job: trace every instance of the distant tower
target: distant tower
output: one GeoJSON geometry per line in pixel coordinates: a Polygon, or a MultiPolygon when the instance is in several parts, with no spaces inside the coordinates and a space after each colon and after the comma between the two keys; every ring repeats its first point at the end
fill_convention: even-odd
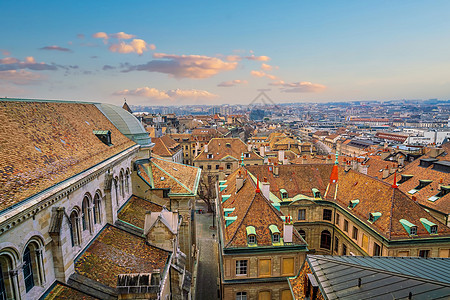
{"type": "Polygon", "coordinates": [[[133,113],[129,106],[128,105],[125,98],[124,99],[124,103],[122,107],[122,108],[132,114],[133,113]]]}

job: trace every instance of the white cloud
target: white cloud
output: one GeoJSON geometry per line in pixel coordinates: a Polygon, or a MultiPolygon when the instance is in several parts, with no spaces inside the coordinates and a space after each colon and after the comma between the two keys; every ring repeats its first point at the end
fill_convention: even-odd
{"type": "Polygon", "coordinates": [[[248,82],[245,80],[233,80],[231,81],[227,81],[219,83],[217,86],[222,87],[233,87],[237,85],[243,84],[247,84],[248,82]]]}
{"type": "Polygon", "coordinates": [[[190,89],[186,90],[178,89],[174,89],[166,91],[162,91],[154,88],[147,87],[143,87],[132,90],[127,89],[120,91],[115,92],[114,95],[143,97],[152,100],[170,100],[172,101],[180,99],[199,100],[208,100],[217,98],[218,96],[207,91],[202,90],[190,89]]]}
{"type": "Polygon", "coordinates": [[[315,93],[324,91],[327,87],[325,85],[319,84],[303,81],[304,82],[299,82],[287,83],[282,80],[281,80],[270,83],[269,85],[282,87],[281,88],[282,93],[283,92],[290,93],[315,93]]]}
{"type": "Polygon", "coordinates": [[[117,44],[114,44],[110,45],[109,49],[111,52],[126,53],[136,53],[140,55],[142,55],[144,51],[153,50],[156,48],[155,45],[151,44],[147,44],[144,40],[140,39],[134,39],[129,43],[121,42],[117,44]]]}

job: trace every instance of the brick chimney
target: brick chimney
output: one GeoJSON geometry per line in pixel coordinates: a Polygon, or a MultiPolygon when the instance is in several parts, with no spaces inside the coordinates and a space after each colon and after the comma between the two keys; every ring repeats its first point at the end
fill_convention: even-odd
{"type": "Polygon", "coordinates": [[[244,181],[244,177],[240,170],[239,169],[238,176],[236,178],[236,192],[237,192],[242,188],[244,181]]]}
{"type": "Polygon", "coordinates": [[[285,154],[284,150],[279,150],[278,153],[278,161],[284,164],[285,162],[285,154]]]}
{"type": "Polygon", "coordinates": [[[264,157],[265,155],[265,148],[266,147],[262,146],[260,148],[260,156],[264,157]]]}
{"type": "Polygon", "coordinates": [[[348,172],[351,168],[350,161],[347,161],[345,165],[345,169],[344,167],[345,172],[348,172]]]}
{"type": "Polygon", "coordinates": [[[292,243],[293,241],[293,223],[291,217],[292,216],[286,216],[285,219],[285,221],[283,229],[283,241],[286,243],[292,243]]]}
{"type": "Polygon", "coordinates": [[[279,166],[276,162],[273,167],[273,172],[274,176],[278,176],[279,174],[279,166]]]}
{"type": "Polygon", "coordinates": [[[247,146],[248,150],[247,148],[248,152],[250,152],[252,151],[252,146],[253,145],[249,144],[247,146]]]}
{"type": "Polygon", "coordinates": [[[387,165],[385,169],[383,169],[382,175],[382,179],[384,179],[388,177],[389,175],[389,168],[387,165]]]}
{"type": "Polygon", "coordinates": [[[262,181],[260,183],[260,189],[262,194],[266,199],[270,200],[269,196],[270,194],[270,183],[268,182],[266,177],[264,177],[262,181]]]}
{"type": "Polygon", "coordinates": [[[204,147],[204,152],[207,153],[208,153],[208,144],[205,144],[204,147]]]}

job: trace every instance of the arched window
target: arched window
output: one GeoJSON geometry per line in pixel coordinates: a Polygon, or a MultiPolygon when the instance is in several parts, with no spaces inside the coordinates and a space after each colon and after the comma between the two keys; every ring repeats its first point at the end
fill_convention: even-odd
{"type": "Polygon", "coordinates": [[[115,196],[116,200],[116,204],[119,205],[119,199],[118,195],[119,197],[118,190],[118,182],[117,177],[116,180],[115,178],[113,182],[114,184],[115,196]]]}
{"type": "Polygon", "coordinates": [[[322,231],[321,235],[320,248],[328,249],[328,251],[331,247],[331,235],[329,231],[327,230],[323,230],[325,231],[322,231]]]}
{"type": "Polygon", "coordinates": [[[83,231],[88,229],[91,230],[92,226],[91,222],[90,209],[90,197],[87,195],[85,195],[83,199],[82,206],[82,227],[83,231]]]}
{"type": "Polygon", "coordinates": [[[128,169],[126,170],[125,183],[126,193],[128,194],[131,192],[129,191],[130,177],[129,170],[128,169]]]}
{"type": "Polygon", "coordinates": [[[99,193],[98,191],[95,195],[94,200],[93,210],[94,224],[101,224],[101,198],[99,193]]]}
{"type": "Polygon", "coordinates": [[[298,231],[299,233],[306,242],[306,232],[304,230],[300,230],[298,231]]]}
{"type": "Polygon", "coordinates": [[[70,228],[71,234],[72,246],[79,245],[81,244],[81,237],[79,227],[79,219],[78,212],[75,210],[71,212],[70,219],[70,228]]]}
{"type": "Polygon", "coordinates": [[[120,172],[119,177],[119,184],[120,194],[123,199],[125,197],[124,192],[124,181],[123,168],[120,172]]]}
{"type": "Polygon", "coordinates": [[[36,285],[42,285],[44,275],[43,270],[42,250],[38,243],[33,241],[26,246],[23,256],[23,272],[25,283],[26,292],[28,292],[36,285]]]}
{"type": "Polygon", "coordinates": [[[17,289],[16,281],[14,277],[14,265],[12,257],[6,253],[2,253],[0,256],[0,300],[7,299],[16,299],[16,295],[17,289]]]}

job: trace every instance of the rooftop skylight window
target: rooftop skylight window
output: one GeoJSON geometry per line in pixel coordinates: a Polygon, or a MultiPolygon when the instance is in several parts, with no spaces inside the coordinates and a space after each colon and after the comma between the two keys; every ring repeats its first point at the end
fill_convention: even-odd
{"type": "Polygon", "coordinates": [[[401,177],[401,178],[397,183],[397,184],[401,184],[407,181],[413,177],[413,175],[402,174],[401,177]]]}
{"type": "Polygon", "coordinates": [[[431,181],[433,180],[419,180],[419,185],[417,186],[413,189],[407,192],[410,194],[414,194],[421,190],[423,188],[433,182],[431,181]]]}
{"type": "Polygon", "coordinates": [[[369,217],[368,221],[372,223],[376,221],[380,216],[381,218],[381,213],[379,212],[375,212],[373,213],[369,213],[369,217]]]}
{"type": "Polygon", "coordinates": [[[64,144],[66,144],[66,142],[62,139],[59,140],[64,144]]]}
{"type": "Polygon", "coordinates": [[[93,132],[101,142],[102,141],[105,145],[112,146],[111,139],[111,131],[107,130],[93,130],[93,132]]]}

